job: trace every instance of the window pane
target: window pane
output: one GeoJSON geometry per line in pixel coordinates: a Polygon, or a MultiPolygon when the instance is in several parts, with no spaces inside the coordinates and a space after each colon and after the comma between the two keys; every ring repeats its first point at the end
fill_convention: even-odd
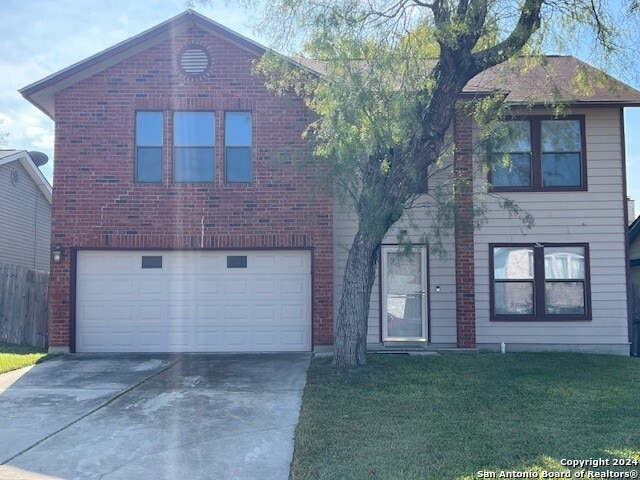
{"type": "Polygon", "coordinates": [[[175,148],[174,157],[174,178],[176,182],[213,182],[214,178],[214,152],[213,148],[175,148]]]}
{"type": "Polygon", "coordinates": [[[510,154],[506,159],[504,154],[498,157],[494,157],[493,161],[494,167],[493,167],[491,180],[494,187],[531,187],[531,158],[529,154],[510,154]]]}
{"type": "Polygon", "coordinates": [[[582,147],[580,121],[578,120],[556,120],[552,121],[541,121],[542,152],[581,152],[582,147]]]}
{"type": "Polygon", "coordinates": [[[550,315],[581,315],[585,314],[585,307],[584,282],[551,282],[547,281],[545,287],[546,313],[550,315]]]}
{"type": "Polygon", "coordinates": [[[213,146],[215,143],[214,139],[215,135],[215,117],[213,112],[174,112],[174,146],[213,146]]]}
{"type": "Polygon", "coordinates": [[[163,116],[162,112],[136,112],[136,146],[162,146],[163,142],[163,116]]]}
{"type": "Polygon", "coordinates": [[[136,182],[162,182],[162,147],[137,147],[136,172],[136,182]]]}
{"type": "Polygon", "coordinates": [[[500,133],[500,138],[497,139],[494,145],[494,152],[511,153],[516,153],[531,152],[530,129],[530,123],[527,121],[509,121],[504,124],[505,128],[500,133]]]}
{"type": "Polygon", "coordinates": [[[527,247],[495,247],[493,250],[494,274],[494,279],[534,279],[533,248],[527,247]]]}
{"type": "Polygon", "coordinates": [[[574,186],[578,187],[582,185],[581,164],[581,153],[555,153],[545,153],[542,160],[543,164],[543,186],[574,186]]]}
{"type": "Polygon", "coordinates": [[[225,139],[225,146],[252,146],[252,118],[250,112],[226,112],[225,139]]]}
{"type": "Polygon", "coordinates": [[[496,282],[495,287],[495,314],[523,315],[534,315],[534,310],[533,303],[534,299],[533,292],[533,282],[496,282]]]}
{"type": "Polygon", "coordinates": [[[226,182],[251,182],[252,178],[251,147],[228,147],[226,154],[226,182]]]}
{"type": "Polygon", "coordinates": [[[545,279],[585,279],[585,253],[583,247],[547,247],[544,249],[545,261],[545,279]]]}

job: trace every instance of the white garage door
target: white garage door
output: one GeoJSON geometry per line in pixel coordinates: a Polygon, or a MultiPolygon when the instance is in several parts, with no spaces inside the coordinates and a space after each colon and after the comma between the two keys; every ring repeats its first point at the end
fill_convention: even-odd
{"type": "Polygon", "coordinates": [[[76,352],[230,352],[309,351],[311,347],[311,257],[309,251],[79,251],[77,258],[76,283],[76,352]]]}

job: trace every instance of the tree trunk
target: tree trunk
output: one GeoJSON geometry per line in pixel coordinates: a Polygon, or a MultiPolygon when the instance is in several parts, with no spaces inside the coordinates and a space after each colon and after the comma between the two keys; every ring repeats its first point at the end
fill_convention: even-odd
{"type": "Polygon", "coordinates": [[[344,281],[336,325],[334,355],[334,365],[345,366],[366,365],[367,327],[371,293],[374,280],[381,239],[375,238],[359,229],[349,252],[344,275],[344,281]]]}

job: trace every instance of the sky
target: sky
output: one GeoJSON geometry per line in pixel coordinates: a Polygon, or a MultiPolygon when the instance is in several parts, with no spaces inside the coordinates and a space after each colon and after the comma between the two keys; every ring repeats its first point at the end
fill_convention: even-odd
{"type": "MultiPolygon", "coordinates": [[[[0,0],[0,16],[3,20],[3,34],[0,38],[0,113],[0,132],[7,132],[4,148],[43,151],[51,160],[41,169],[50,182],[53,176],[54,154],[54,125],[52,120],[22,97],[18,90],[148,29],[186,10],[186,0],[0,0]]],[[[630,108],[625,111],[628,195],[637,200],[636,212],[640,214],[640,108],[630,108]]],[[[213,0],[211,6],[196,6],[198,12],[248,37],[265,44],[265,40],[256,35],[251,26],[256,22],[245,10],[231,6],[232,2],[213,0]]],[[[640,88],[638,81],[627,80],[633,87],[640,88]]]]}

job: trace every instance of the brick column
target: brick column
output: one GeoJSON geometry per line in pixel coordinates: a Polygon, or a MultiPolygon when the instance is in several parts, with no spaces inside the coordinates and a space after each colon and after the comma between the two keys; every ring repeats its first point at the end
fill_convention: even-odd
{"type": "Polygon", "coordinates": [[[457,112],[454,119],[454,139],[455,143],[454,166],[454,174],[456,179],[455,241],[456,299],[456,310],[457,344],[458,348],[476,348],[476,340],[474,254],[473,203],[473,158],[472,119],[463,112],[457,112]]]}

